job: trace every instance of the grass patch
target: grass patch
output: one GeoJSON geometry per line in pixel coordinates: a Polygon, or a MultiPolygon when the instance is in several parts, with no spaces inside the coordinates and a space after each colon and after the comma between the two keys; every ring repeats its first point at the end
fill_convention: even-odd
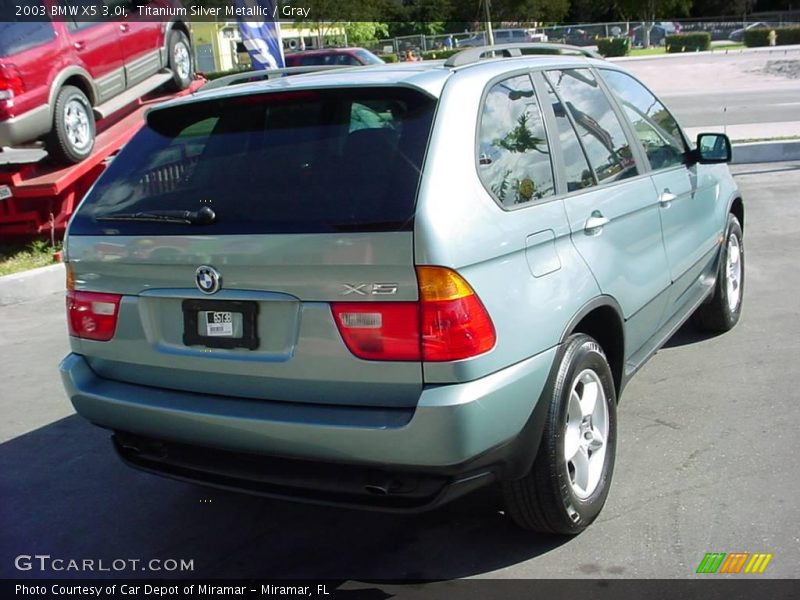
{"type": "Polygon", "coordinates": [[[657,47],[647,48],[634,48],[630,50],[629,56],[642,56],[665,55],[667,50],[662,45],[657,47]]]}
{"type": "Polygon", "coordinates": [[[61,248],[59,243],[54,249],[47,241],[38,240],[27,244],[22,244],[0,245],[0,276],[7,275],[53,264],[53,253],[61,248]]]}
{"type": "Polygon", "coordinates": [[[744,49],[748,47],[742,43],[731,42],[731,43],[722,44],[716,45],[711,45],[710,51],[716,51],[735,50],[744,49]]]}
{"type": "MultiPolygon", "coordinates": [[[[645,48],[634,48],[629,52],[629,56],[648,56],[665,55],[667,54],[665,46],[657,46],[659,47],[645,48]]],[[[745,49],[745,45],[741,43],[732,43],[726,44],[712,45],[709,50],[711,52],[725,51],[745,49]]],[[[688,52],[684,54],[692,54],[688,52]]]]}

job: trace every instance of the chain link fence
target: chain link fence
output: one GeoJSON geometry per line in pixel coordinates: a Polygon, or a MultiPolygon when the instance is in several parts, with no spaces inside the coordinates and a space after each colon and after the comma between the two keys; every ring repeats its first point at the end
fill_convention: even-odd
{"type": "MultiPolygon", "coordinates": [[[[643,29],[650,26],[651,45],[662,44],[666,35],[678,32],[688,33],[707,32],[711,34],[712,41],[741,41],[741,39],[731,39],[732,34],[749,26],[780,27],[796,25],[800,22],[800,10],[791,10],[748,14],[742,17],[723,17],[711,19],[686,19],[664,20],[646,24],[640,21],[623,21],[603,23],[572,24],[547,27],[542,29],[550,42],[557,42],[580,46],[595,46],[597,37],[612,37],[627,36],[631,37],[635,45],[642,45],[645,37],[643,29]]],[[[436,35],[411,35],[363,43],[362,46],[378,54],[393,54],[403,56],[408,50],[418,54],[434,50],[448,49],[450,43],[447,39],[452,37],[452,47],[456,48],[463,42],[474,36],[479,32],[464,31],[447,33],[436,35]]]]}

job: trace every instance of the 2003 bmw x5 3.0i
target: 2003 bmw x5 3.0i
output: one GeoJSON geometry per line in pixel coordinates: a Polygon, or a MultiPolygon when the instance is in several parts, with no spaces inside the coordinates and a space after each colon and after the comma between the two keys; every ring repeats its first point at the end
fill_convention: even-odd
{"type": "Polygon", "coordinates": [[[588,56],[531,56],[505,46],[493,58],[485,48],[466,50],[443,63],[366,67],[224,87],[160,105],[87,195],[70,224],[67,241],[68,313],[72,351],[60,366],[66,390],[79,415],[113,432],[114,447],[128,465],[174,478],[276,497],[399,511],[431,508],[490,482],[501,484],[510,517],[527,529],[577,534],[596,518],[609,492],[617,438],[617,403],[627,381],[690,315],[704,329],[727,331],[739,320],[744,280],[743,202],[727,167],[731,145],[724,135],[702,134],[692,146],[669,111],[642,83],[618,67],[588,56]]]}

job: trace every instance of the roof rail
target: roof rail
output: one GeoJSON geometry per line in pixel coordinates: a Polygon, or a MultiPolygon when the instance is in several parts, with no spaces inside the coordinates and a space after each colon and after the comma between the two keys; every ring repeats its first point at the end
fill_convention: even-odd
{"type": "Polygon", "coordinates": [[[555,54],[578,54],[590,58],[603,59],[601,55],[592,50],[577,46],[565,44],[536,42],[537,43],[502,44],[470,48],[455,54],[446,60],[444,66],[454,68],[476,63],[485,55],[495,52],[505,57],[513,57],[522,56],[527,49],[531,55],[538,53],[546,54],[556,50],[555,54]]]}
{"type": "Polygon", "coordinates": [[[245,71],[224,76],[210,81],[201,87],[197,92],[205,92],[211,90],[229,86],[266,80],[293,75],[308,74],[331,70],[347,68],[353,68],[353,65],[308,65],[306,66],[288,67],[284,68],[263,70],[245,71]]]}

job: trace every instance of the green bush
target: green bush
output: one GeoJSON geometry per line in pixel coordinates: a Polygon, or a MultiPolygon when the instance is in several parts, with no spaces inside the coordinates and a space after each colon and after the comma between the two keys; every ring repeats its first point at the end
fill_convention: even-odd
{"type": "Polygon", "coordinates": [[[778,45],[785,45],[800,44],[800,27],[796,26],[791,27],[784,27],[776,29],[777,38],[776,43],[778,45]]]}
{"type": "Polygon", "coordinates": [[[631,44],[629,37],[607,37],[605,38],[598,38],[597,41],[598,50],[601,55],[605,57],[614,57],[625,56],[629,53],[631,44]]]}
{"type": "Polygon", "coordinates": [[[754,47],[769,46],[768,39],[769,30],[763,29],[752,29],[744,32],[744,36],[743,40],[745,45],[748,47],[754,47]]]}
{"type": "MultiPolygon", "coordinates": [[[[800,44],[800,27],[777,27],[773,29],[776,33],[776,45],[781,45],[800,44]]],[[[760,47],[769,45],[769,29],[751,29],[744,32],[744,42],[747,47],[760,47]]]]}
{"type": "Polygon", "coordinates": [[[396,54],[382,54],[384,55],[380,55],[380,58],[385,61],[383,62],[390,63],[394,63],[398,62],[398,58],[396,54]]]}
{"type": "Polygon", "coordinates": [[[675,53],[700,51],[704,51],[710,49],[711,34],[706,32],[698,32],[694,33],[678,34],[667,35],[665,40],[667,53],[675,53]]]}

